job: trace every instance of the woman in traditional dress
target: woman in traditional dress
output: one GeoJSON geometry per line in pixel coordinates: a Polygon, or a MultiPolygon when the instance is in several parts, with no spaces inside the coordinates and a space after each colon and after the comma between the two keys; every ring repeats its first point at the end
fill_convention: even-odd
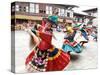
{"type": "Polygon", "coordinates": [[[64,51],[65,52],[69,52],[67,53],[73,52],[80,53],[82,51],[81,48],[80,42],[77,41],[76,38],[81,36],[79,35],[75,38],[74,39],[75,35],[76,37],[77,31],[73,30],[73,27],[72,26],[67,24],[66,26],[66,30],[67,34],[64,38],[64,42],[62,48],[64,51]]]}
{"type": "Polygon", "coordinates": [[[30,53],[26,59],[26,60],[25,64],[28,70],[29,71],[33,72],[34,70],[43,71],[58,71],[62,70],[69,64],[70,60],[70,55],[67,53],[63,52],[63,50],[55,47],[56,46],[52,45],[51,40],[52,42],[52,35],[53,37],[51,27],[53,23],[52,24],[51,20],[48,20],[48,22],[46,24],[48,28],[46,29],[50,29],[49,31],[47,30],[42,31],[28,30],[29,33],[31,33],[29,34],[33,36],[34,40],[37,45],[36,49],[33,49],[31,53],[30,53]],[[39,36],[40,40],[38,38],[39,36]]]}

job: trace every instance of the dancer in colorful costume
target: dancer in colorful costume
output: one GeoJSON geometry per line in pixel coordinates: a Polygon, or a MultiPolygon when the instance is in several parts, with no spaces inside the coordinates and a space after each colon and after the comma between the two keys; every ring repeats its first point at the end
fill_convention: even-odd
{"type": "Polygon", "coordinates": [[[28,70],[29,71],[33,72],[35,70],[33,69],[40,71],[58,71],[62,70],[69,64],[70,60],[70,55],[67,53],[63,52],[63,50],[55,47],[56,46],[52,45],[51,40],[52,42],[52,35],[53,37],[51,27],[53,25],[52,21],[48,19],[48,22],[46,24],[48,28],[49,30],[50,28],[50,31],[46,30],[44,31],[28,30],[29,33],[33,36],[34,40],[36,43],[37,44],[36,49],[33,49],[31,53],[30,53],[26,59],[26,60],[25,64],[28,70]],[[38,37],[41,39],[40,41],[38,38],[38,37]]]}
{"type": "Polygon", "coordinates": [[[62,47],[62,50],[63,48],[64,52],[68,52],[69,53],[75,51],[73,52],[80,53],[82,51],[80,43],[80,41],[76,38],[81,36],[79,34],[78,32],[78,36],[76,36],[77,32],[78,31],[73,30],[73,27],[70,25],[66,24],[67,35],[68,36],[64,37],[64,43],[62,47]],[[76,39],[77,39],[77,40],[76,41],[76,39]]]}

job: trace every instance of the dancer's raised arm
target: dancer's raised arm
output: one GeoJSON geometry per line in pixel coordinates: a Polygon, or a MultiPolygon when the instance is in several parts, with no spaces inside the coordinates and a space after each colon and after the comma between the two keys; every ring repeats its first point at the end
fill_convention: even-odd
{"type": "Polygon", "coordinates": [[[38,37],[36,34],[37,34],[37,31],[34,31],[35,33],[33,33],[31,29],[27,29],[27,31],[33,37],[34,40],[33,40],[36,44],[39,44],[40,43],[40,41],[38,37]],[[35,33],[36,33],[36,34],[35,33]]]}

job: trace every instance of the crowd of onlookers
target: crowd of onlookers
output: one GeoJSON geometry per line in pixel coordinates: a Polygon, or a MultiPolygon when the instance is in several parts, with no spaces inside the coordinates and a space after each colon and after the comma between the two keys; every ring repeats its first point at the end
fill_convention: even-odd
{"type": "MultiPolygon", "coordinates": [[[[12,31],[13,29],[18,30],[23,30],[23,27],[30,28],[32,28],[37,29],[38,25],[41,25],[39,24],[35,21],[29,21],[27,22],[23,22],[23,24],[16,24],[14,27],[12,24],[12,31]]],[[[87,34],[92,36],[93,38],[93,39],[97,41],[97,29],[98,28],[94,27],[88,29],[86,26],[85,30],[86,29],[87,34]]],[[[54,29],[59,32],[66,30],[64,25],[62,24],[64,23],[58,23],[57,27],[54,29]]],[[[42,22],[41,23],[42,25],[42,22]]]]}
{"type": "Polygon", "coordinates": [[[37,23],[34,21],[35,22],[30,21],[28,22],[23,22],[23,24],[16,24],[15,26],[15,30],[23,30],[23,27],[29,28],[34,27],[36,27],[37,23]]]}

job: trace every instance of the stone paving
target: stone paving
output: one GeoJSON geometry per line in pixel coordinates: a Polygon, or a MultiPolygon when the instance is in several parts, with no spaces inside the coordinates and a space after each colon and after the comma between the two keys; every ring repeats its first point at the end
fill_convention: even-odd
{"type": "MultiPolygon", "coordinates": [[[[83,53],[76,54],[78,53],[71,53],[71,60],[70,64],[63,70],[69,70],[84,69],[97,68],[97,62],[98,56],[97,58],[98,54],[97,56],[98,52],[97,47],[97,42],[93,41],[91,37],[90,36],[90,40],[89,43],[85,44],[85,46],[82,52],[83,53]]],[[[16,65],[15,63],[16,67],[16,72],[19,73],[25,73],[27,72],[25,68],[25,59],[31,50],[33,46],[30,46],[30,35],[26,32],[20,31],[16,31],[15,38],[16,42],[15,40],[16,44],[15,42],[16,47],[15,45],[15,51],[16,55],[15,53],[16,59],[15,57],[16,65]]],[[[56,40],[54,39],[53,38],[52,42],[56,47],[61,48],[63,42],[62,38],[63,40],[64,34],[61,32],[54,32],[54,36],[55,34],[57,39],[56,40]]]]}

